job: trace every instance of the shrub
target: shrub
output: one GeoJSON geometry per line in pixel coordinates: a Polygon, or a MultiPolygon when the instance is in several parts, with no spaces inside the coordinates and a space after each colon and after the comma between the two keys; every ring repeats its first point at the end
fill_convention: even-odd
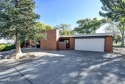
{"type": "Polygon", "coordinates": [[[122,39],[120,35],[115,35],[113,39],[116,44],[119,42],[121,42],[122,39]]]}
{"type": "Polygon", "coordinates": [[[4,51],[2,50],[7,46],[4,44],[0,44],[0,51],[4,51]]]}
{"type": "Polygon", "coordinates": [[[7,45],[3,50],[3,51],[7,51],[12,49],[12,46],[11,45],[7,45]]]}
{"type": "Polygon", "coordinates": [[[3,51],[7,51],[12,49],[12,45],[10,44],[0,44],[0,52],[3,51]]]}
{"type": "Polygon", "coordinates": [[[24,41],[22,40],[21,39],[20,44],[21,48],[25,47],[24,46],[24,41]]]}

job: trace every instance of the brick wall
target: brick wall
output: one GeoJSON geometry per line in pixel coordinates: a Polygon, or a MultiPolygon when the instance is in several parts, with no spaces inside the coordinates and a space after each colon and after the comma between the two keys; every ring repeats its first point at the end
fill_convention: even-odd
{"type": "Polygon", "coordinates": [[[41,39],[40,44],[40,48],[48,50],[57,50],[57,46],[58,38],[59,35],[58,30],[48,30],[50,31],[46,31],[46,35],[47,35],[46,39],[41,39]]]}
{"type": "Polygon", "coordinates": [[[113,47],[112,46],[113,40],[112,36],[109,36],[105,37],[105,52],[113,52],[113,47]]]}
{"type": "Polygon", "coordinates": [[[66,42],[59,42],[58,45],[59,49],[58,47],[58,50],[66,50],[66,42]]]}
{"type": "Polygon", "coordinates": [[[74,38],[70,37],[72,38],[69,38],[70,45],[70,49],[73,50],[74,50],[74,38]]]}
{"type": "MultiPolygon", "coordinates": [[[[66,42],[58,42],[58,50],[66,50],[66,42]]],[[[70,50],[74,50],[74,39],[75,38],[71,37],[67,39],[69,39],[70,46],[70,50]]]]}

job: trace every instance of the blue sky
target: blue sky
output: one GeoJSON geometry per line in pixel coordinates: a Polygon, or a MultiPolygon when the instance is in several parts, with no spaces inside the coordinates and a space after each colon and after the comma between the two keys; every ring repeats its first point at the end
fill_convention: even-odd
{"type": "Polygon", "coordinates": [[[39,14],[41,16],[39,20],[37,21],[44,22],[46,24],[51,24],[49,25],[55,26],[61,23],[63,23],[70,24],[73,28],[77,26],[76,21],[82,19],[88,18],[92,18],[96,17],[100,19],[101,17],[99,16],[99,12],[101,9],[102,4],[101,4],[100,0],[35,0],[36,2],[36,7],[35,12],[39,14]]]}

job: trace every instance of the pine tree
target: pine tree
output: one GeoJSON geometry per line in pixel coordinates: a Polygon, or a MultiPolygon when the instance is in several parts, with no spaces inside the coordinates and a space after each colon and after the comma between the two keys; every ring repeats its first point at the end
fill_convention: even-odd
{"type": "Polygon", "coordinates": [[[16,37],[16,59],[20,59],[19,58],[22,54],[20,46],[20,40],[21,38],[26,36],[30,33],[31,33],[36,22],[36,19],[40,17],[39,16],[37,13],[36,15],[34,11],[35,7],[35,2],[32,0],[0,0],[0,37],[8,38],[15,37],[16,37]]]}

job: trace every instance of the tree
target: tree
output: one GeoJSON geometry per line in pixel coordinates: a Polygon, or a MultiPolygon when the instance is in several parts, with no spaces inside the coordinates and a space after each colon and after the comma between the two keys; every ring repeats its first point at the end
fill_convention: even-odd
{"type": "Polygon", "coordinates": [[[118,27],[115,27],[113,23],[113,25],[108,24],[110,25],[107,25],[104,29],[105,32],[108,33],[116,33],[117,32],[118,33],[119,32],[117,28],[118,27]]]}
{"type": "Polygon", "coordinates": [[[99,20],[96,18],[91,19],[87,18],[85,19],[79,20],[78,19],[77,24],[80,25],[73,30],[79,33],[85,34],[96,33],[96,31],[102,24],[106,23],[106,19],[103,19],[99,20]]]}
{"type": "Polygon", "coordinates": [[[103,6],[101,7],[104,12],[100,11],[99,13],[101,16],[110,18],[115,21],[119,21],[120,18],[124,18],[125,14],[125,10],[124,12],[125,8],[125,0],[99,0],[101,1],[103,6]]]}
{"type": "Polygon", "coordinates": [[[55,28],[51,27],[53,26],[47,25],[41,22],[37,22],[37,24],[33,26],[35,27],[33,28],[32,29],[32,33],[29,34],[28,37],[25,37],[33,40],[40,40],[41,38],[45,38],[46,36],[45,31],[49,30],[53,30],[55,28]],[[30,36],[30,37],[29,38],[29,36],[30,36]]]}
{"type": "Polygon", "coordinates": [[[121,36],[119,35],[115,35],[113,39],[114,39],[114,41],[116,44],[121,41],[121,36]]]}
{"type": "Polygon", "coordinates": [[[54,28],[53,27],[49,25],[45,25],[45,30],[53,30],[54,28]]]}
{"type": "Polygon", "coordinates": [[[116,25],[120,32],[122,37],[122,44],[120,45],[124,46],[124,42],[125,28],[125,10],[124,12],[125,8],[125,0],[100,0],[102,3],[103,4],[102,9],[104,11],[100,11],[99,13],[101,16],[111,18],[112,20],[113,21],[117,23],[116,25]]]}
{"type": "Polygon", "coordinates": [[[116,24],[118,29],[119,29],[119,30],[121,34],[122,39],[121,37],[122,40],[121,41],[121,46],[124,46],[124,42],[125,30],[125,22],[121,20],[122,21],[120,21],[116,24]]]}
{"type": "Polygon", "coordinates": [[[35,22],[38,17],[39,19],[39,15],[34,13],[35,4],[34,0],[0,0],[0,35],[1,37],[10,38],[14,36],[16,39],[16,59],[20,59],[19,58],[22,54],[20,46],[20,39],[24,37],[25,37],[30,34],[34,34],[35,33],[31,30],[35,30],[33,29],[35,24],[37,23],[35,22]]]}
{"type": "Polygon", "coordinates": [[[60,24],[55,27],[54,28],[59,30],[60,35],[69,35],[73,33],[73,31],[71,29],[71,25],[69,24],[60,24]]]}
{"type": "Polygon", "coordinates": [[[111,19],[108,19],[107,24],[104,30],[105,30],[106,33],[119,33],[119,30],[117,26],[117,23],[112,21],[111,19]]]}
{"type": "Polygon", "coordinates": [[[54,28],[52,26],[44,24],[45,23],[39,22],[35,25],[36,28],[42,30],[42,31],[53,30],[54,28]]]}

